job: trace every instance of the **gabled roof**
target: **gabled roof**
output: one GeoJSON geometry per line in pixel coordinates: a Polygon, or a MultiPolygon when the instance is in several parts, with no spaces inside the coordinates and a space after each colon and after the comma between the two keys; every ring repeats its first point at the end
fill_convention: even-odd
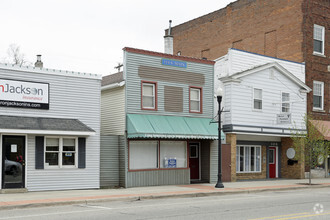
{"type": "Polygon", "coordinates": [[[114,83],[119,83],[123,81],[124,81],[123,76],[123,72],[120,72],[106,76],[102,77],[101,87],[105,86],[110,85],[114,83]]]}
{"type": "Polygon", "coordinates": [[[300,87],[309,92],[313,90],[310,88],[303,82],[286,69],[278,63],[276,62],[270,62],[272,63],[268,63],[257,66],[255,66],[249,69],[239,72],[235,73],[232,75],[228,77],[225,77],[221,78],[222,83],[223,82],[232,81],[238,81],[243,77],[251,74],[256,73],[263,70],[271,68],[275,68],[277,70],[285,76],[291,80],[300,87]]]}

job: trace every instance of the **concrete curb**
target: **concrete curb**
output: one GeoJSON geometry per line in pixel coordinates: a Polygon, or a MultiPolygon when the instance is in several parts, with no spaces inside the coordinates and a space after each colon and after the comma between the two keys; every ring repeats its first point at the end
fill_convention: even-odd
{"type": "Polygon", "coordinates": [[[313,189],[330,187],[330,185],[311,185],[313,186],[305,185],[301,185],[303,186],[276,188],[264,188],[258,189],[258,188],[242,190],[215,191],[207,192],[185,193],[175,194],[147,195],[120,197],[113,197],[96,199],[78,200],[55,201],[53,202],[39,202],[23,204],[7,205],[1,205],[0,210],[9,210],[23,208],[31,208],[44,207],[55,206],[68,205],[83,204],[87,205],[93,203],[105,202],[118,201],[135,201],[151,199],[156,199],[179,198],[191,198],[196,197],[217,196],[226,195],[243,194],[247,194],[276,191],[283,191],[305,189],[313,189]]]}

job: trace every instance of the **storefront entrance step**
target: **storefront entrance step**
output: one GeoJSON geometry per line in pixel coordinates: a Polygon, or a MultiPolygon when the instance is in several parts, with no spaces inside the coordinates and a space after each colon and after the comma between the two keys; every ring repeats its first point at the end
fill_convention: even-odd
{"type": "Polygon", "coordinates": [[[13,189],[1,189],[0,192],[2,194],[19,193],[25,193],[29,191],[25,188],[15,188],[13,189]]]}

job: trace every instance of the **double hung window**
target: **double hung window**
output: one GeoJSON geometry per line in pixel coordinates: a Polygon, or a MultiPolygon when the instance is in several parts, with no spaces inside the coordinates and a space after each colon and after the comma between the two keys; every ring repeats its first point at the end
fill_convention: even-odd
{"type": "Polygon", "coordinates": [[[290,94],[288,93],[282,92],[282,111],[283,113],[287,113],[290,112],[290,94]]]}
{"type": "Polygon", "coordinates": [[[239,172],[245,173],[243,172],[261,172],[261,147],[259,146],[237,146],[236,159],[236,170],[239,174],[239,172]]]}
{"type": "Polygon", "coordinates": [[[324,104],[324,83],[322,82],[317,81],[313,81],[313,110],[323,110],[324,104]]]}
{"type": "Polygon", "coordinates": [[[46,137],[45,140],[45,167],[57,167],[61,168],[66,167],[76,167],[77,163],[77,138],[61,137],[46,137]]]}
{"type": "Polygon", "coordinates": [[[254,88],[253,97],[253,108],[256,110],[262,110],[262,91],[263,90],[254,88]]]}
{"type": "Polygon", "coordinates": [[[313,39],[313,48],[314,54],[317,54],[324,55],[324,46],[325,32],[325,28],[322,26],[321,26],[314,24],[313,39]]]}
{"type": "Polygon", "coordinates": [[[157,85],[156,83],[148,82],[142,82],[142,109],[151,110],[156,110],[157,108],[157,98],[156,94],[157,90],[157,85]]]}
{"type": "Polygon", "coordinates": [[[201,88],[194,87],[190,87],[190,95],[189,93],[190,101],[190,112],[199,113],[203,112],[202,111],[202,108],[201,103],[202,103],[201,99],[202,95],[202,91],[201,88]]]}

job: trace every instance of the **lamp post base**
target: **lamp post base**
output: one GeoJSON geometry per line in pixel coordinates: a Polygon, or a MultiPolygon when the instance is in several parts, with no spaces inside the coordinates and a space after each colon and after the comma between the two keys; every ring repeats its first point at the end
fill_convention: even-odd
{"type": "Polygon", "coordinates": [[[215,188],[224,188],[224,185],[220,182],[221,183],[218,182],[215,186],[215,188]]]}
{"type": "Polygon", "coordinates": [[[215,186],[215,188],[224,188],[224,186],[221,180],[222,178],[221,179],[222,175],[220,174],[218,174],[218,180],[215,186]]]}

